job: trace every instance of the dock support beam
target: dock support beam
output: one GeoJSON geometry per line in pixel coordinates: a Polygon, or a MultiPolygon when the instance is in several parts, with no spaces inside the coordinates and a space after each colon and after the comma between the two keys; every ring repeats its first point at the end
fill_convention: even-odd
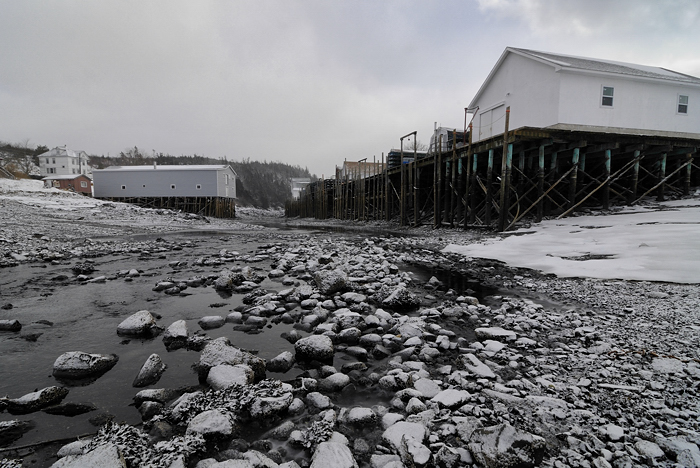
{"type": "Polygon", "coordinates": [[[665,183],[662,181],[665,179],[666,167],[667,157],[667,153],[663,153],[660,162],[660,167],[659,178],[660,182],[659,191],[657,198],[658,201],[665,201],[665,183]]]}
{"type": "Polygon", "coordinates": [[[506,229],[509,214],[510,200],[510,187],[512,167],[512,160],[513,144],[507,144],[507,148],[504,152],[504,162],[502,170],[501,182],[500,207],[498,225],[498,230],[502,232],[506,229]]]}
{"type": "Polygon", "coordinates": [[[544,210],[544,202],[543,198],[544,188],[545,166],[545,146],[540,144],[538,151],[538,169],[537,176],[538,198],[536,217],[536,222],[541,222],[543,218],[544,210]]]}

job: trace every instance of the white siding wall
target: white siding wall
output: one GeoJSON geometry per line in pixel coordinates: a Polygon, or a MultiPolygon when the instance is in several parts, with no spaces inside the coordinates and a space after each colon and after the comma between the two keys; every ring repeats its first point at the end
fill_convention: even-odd
{"type": "Polygon", "coordinates": [[[95,197],[209,197],[214,196],[235,198],[235,183],[232,179],[233,172],[229,170],[195,170],[189,171],[160,169],[146,169],[141,171],[127,170],[105,170],[93,171],[93,178],[95,197]],[[226,189],[224,173],[229,173],[228,195],[226,189]],[[201,186],[198,190],[197,185],[201,186]],[[174,184],[175,188],[171,188],[174,184]]]}
{"type": "Polygon", "coordinates": [[[236,198],[236,187],[235,176],[232,170],[222,170],[218,172],[217,178],[217,182],[218,186],[217,190],[220,196],[231,198],[236,198]]]}
{"type": "Polygon", "coordinates": [[[511,106],[509,128],[514,129],[525,126],[544,127],[557,123],[559,84],[559,74],[555,73],[552,67],[512,53],[507,55],[503,62],[492,78],[488,87],[484,90],[477,103],[480,108],[474,120],[474,132],[473,141],[478,141],[502,133],[505,128],[505,108],[511,106]],[[503,106],[492,107],[503,101],[503,106]]]}
{"type": "Polygon", "coordinates": [[[700,89],[675,84],[626,79],[619,77],[604,77],[597,75],[586,75],[575,73],[562,73],[562,80],[559,113],[559,123],[567,124],[677,132],[700,133],[700,89]],[[601,105],[602,86],[614,86],[614,99],[612,108],[601,105]],[[688,115],[677,114],[678,94],[689,95],[688,115]]]}

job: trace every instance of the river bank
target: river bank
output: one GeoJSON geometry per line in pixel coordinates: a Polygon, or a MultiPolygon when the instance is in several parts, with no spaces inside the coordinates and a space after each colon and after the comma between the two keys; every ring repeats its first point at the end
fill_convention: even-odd
{"type": "Polygon", "coordinates": [[[0,319],[20,321],[22,330],[0,332],[3,349],[3,361],[1,394],[13,401],[49,385],[69,388],[64,401],[47,404],[42,410],[69,403],[92,404],[96,409],[73,417],[37,411],[21,415],[0,412],[0,422],[19,421],[19,437],[6,444],[4,466],[78,466],[95,456],[124,457],[128,466],[386,466],[677,466],[697,466],[699,458],[698,395],[700,380],[698,348],[698,285],[654,282],[564,278],[446,251],[447,244],[479,242],[489,234],[418,230],[407,236],[384,234],[386,226],[370,226],[375,232],[302,231],[289,222],[281,229],[89,201],[49,193],[33,196],[16,191],[0,200],[4,214],[0,234],[5,268],[0,269],[0,319]],[[62,352],[77,351],[119,355],[116,365],[87,386],[76,386],[51,376],[53,363],[62,352]],[[119,336],[116,329],[139,309],[152,311],[156,327],[168,331],[177,322],[185,324],[184,347],[168,350],[162,336],[119,336]],[[58,453],[11,449],[67,431],[97,435],[58,453]],[[145,392],[131,384],[150,355],[157,354],[168,368],[145,392]]]}

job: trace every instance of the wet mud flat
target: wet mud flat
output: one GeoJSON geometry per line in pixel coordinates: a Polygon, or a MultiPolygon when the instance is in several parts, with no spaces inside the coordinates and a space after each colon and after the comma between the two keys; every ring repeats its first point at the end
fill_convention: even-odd
{"type": "Polygon", "coordinates": [[[20,332],[2,332],[2,393],[13,399],[52,385],[67,387],[69,393],[60,403],[90,404],[96,409],[71,417],[37,411],[21,415],[0,412],[0,421],[30,421],[33,427],[8,444],[1,456],[27,466],[49,466],[56,461],[55,445],[12,452],[13,448],[100,431],[94,439],[67,452],[77,462],[113,448],[125,458],[128,466],[210,466],[238,459],[250,466],[630,466],[653,463],[663,466],[690,466],[698,455],[697,286],[559,279],[485,260],[469,260],[441,253],[438,239],[269,231],[250,234],[196,236],[176,234],[141,240],[135,251],[39,264],[22,264],[2,280],[2,318],[16,318],[24,324],[20,332]],[[52,365],[61,353],[74,350],[119,355],[116,365],[85,386],[53,378],[52,365]],[[115,330],[126,319],[141,309],[153,313],[157,327],[165,330],[182,319],[189,330],[183,347],[167,350],[161,333],[154,337],[120,336],[115,330]],[[144,389],[131,386],[145,361],[156,353],[167,367],[160,379],[145,390],[167,390],[167,397],[135,397],[144,389]],[[248,366],[254,375],[228,387],[210,376],[216,366],[248,366]],[[223,326],[201,325],[202,317],[222,317],[223,326]],[[87,265],[96,270],[76,274],[73,267],[87,265]]]}

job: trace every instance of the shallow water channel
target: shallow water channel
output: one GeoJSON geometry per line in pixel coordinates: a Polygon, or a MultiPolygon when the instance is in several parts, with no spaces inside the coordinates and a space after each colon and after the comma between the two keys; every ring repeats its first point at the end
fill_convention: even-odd
{"type": "MultiPolygon", "coordinates": [[[[17,447],[94,433],[105,417],[135,425],[141,422],[140,414],[134,406],[132,398],[140,389],[132,387],[132,382],[149,355],[157,352],[168,367],[159,382],[149,388],[179,388],[200,385],[197,375],[191,366],[199,360],[199,353],[183,349],[167,352],[160,337],[149,339],[126,339],[115,332],[119,323],[137,311],[146,309],[159,316],[158,323],[165,328],[176,320],[185,319],[191,332],[200,329],[196,321],[207,315],[227,315],[242,303],[243,294],[222,295],[210,287],[188,288],[178,297],[151,290],[156,283],[169,277],[177,279],[213,274],[225,267],[242,266],[260,267],[262,275],[269,271],[270,261],[251,263],[237,261],[223,265],[193,266],[196,258],[216,256],[221,249],[252,255],[265,240],[253,233],[238,235],[215,233],[180,233],[167,235],[168,242],[187,243],[182,249],[145,255],[138,252],[93,258],[96,271],[90,275],[113,277],[121,270],[140,269],[144,274],[129,280],[120,277],[101,283],[78,283],[70,267],[85,260],[65,262],[61,264],[30,264],[0,270],[0,305],[12,304],[12,310],[0,310],[0,319],[19,319],[23,326],[21,333],[0,332],[0,395],[15,398],[52,385],[66,385],[52,377],[53,362],[64,352],[75,351],[119,355],[119,361],[115,367],[88,385],[72,387],[62,403],[93,404],[97,410],[71,417],[48,414],[40,411],[25,415],[0,414],[0,421],[15,419],[33,421],[34,427],[10,446],[17,447]],[[174,269],[171,262],[186,262],[185,266],[174,269]]],[[[211,337],[227,336],[234,345],[246,350],[255,350],[263,359],[271,359],[284,350],[294,351],[293,345],[280,336],[293,326],[280,323],[268,325],[259,334],[246,334],[227,324],[221,328],[205,331],[211,337]]],[[[367,407],[382,398],[369,389],[359,389],[355,393],[338,396],[338,403],[344,405],[361,404],[367,407]]],[[[458,292],[476,285],[463,278],[445,275],[442,279],[458,292]]],[[[292,380],[304,371],[296,367],[284,374],[267,373],[268,378],[292,380]]],[[[288,288],[277,281],[266,279],[261,286],[270,291],[288,288]]],[[[411,267],[411,273],[426,281],[434,272],[411,267]]],[[[339,369],[348,357],[337,352],[335,366],[339,369]]]]}

